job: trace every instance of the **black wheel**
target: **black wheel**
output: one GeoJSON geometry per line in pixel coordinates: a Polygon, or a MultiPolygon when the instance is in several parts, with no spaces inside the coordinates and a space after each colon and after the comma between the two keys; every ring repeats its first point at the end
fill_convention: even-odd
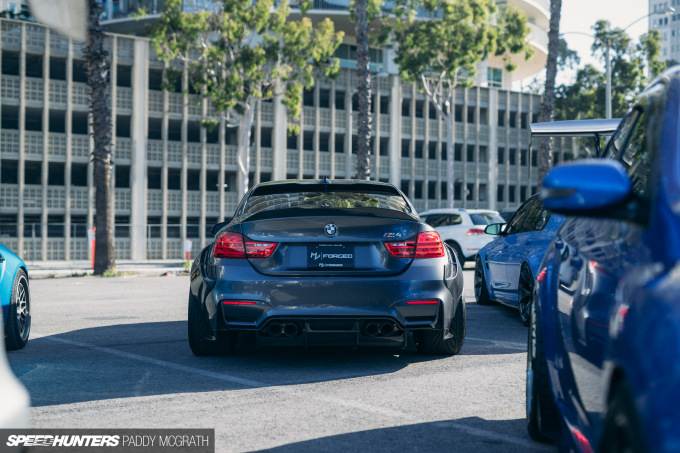
{"type": "Polygon", "coordinates": [[[559,413],[551,392],[546,359],[543,347],[543,342],[540,324],[536,318],[535,307],[532,303],[530,314],[530,327],[528,331],[528,342],[526,384],[526,413],[528,433],[535,440],[543,442],[554,442],[559,434],[559,413]]]}
{"type": "Polygon", "coordinates": [[[520,274],[520,279],[518,285],[518,304],[519,316],[524,326],[529,326],[531,307],[533,301],[534,279],[530,269],[527,265],[523,265],[520,274]]]}
{"type": "Polygon", "coordinates": [[[11,294],[8,315],[6,322],[6,335],[5,344],[7,350],[18,350],[23,348],[27,344],[30,332],[31,322],[29,285],[25,271],[21,269],[17,273],[14,280],[11,294]]]}
{"type": "Polygon", "coordinates": [[[419,331],[413,332],[417,350],[421,353],[429,355],[454,355],[460,352],[465,340],[466,320],[466,311],[465,304],[461,295],[458,306],[449,326],[448,338],[445,338],[445,330],[431,331],[419,331]]]}
{"type": "Polygon", "coordinates": [[[188,307],[188,336],[190,348],[195,355],[202,356],[210,356],[229,355],[234,351],[235,342],[232,334],[221,334],[218,331],[216,336],[209,321],[207,311],[204,305],[200,303],[190,293],[188,307]]]}
{"type": "Polygon", "coordinates": [[[484,272],[482,263],[481,258],[477,257],[475,262],[474,283],[474,289],[476,301],[479,305],[490,305],[493,303],[489,296],[488,289],[486,284],[484,272]]]}
{"type": "Polygon", "coordinates": [[[603,432],[602,445],[601,453],[638,453],[646,451],[641,429],[634,406],[632,393],[625,382],[620,382],[615,388],[611,398],[603,432]]]}

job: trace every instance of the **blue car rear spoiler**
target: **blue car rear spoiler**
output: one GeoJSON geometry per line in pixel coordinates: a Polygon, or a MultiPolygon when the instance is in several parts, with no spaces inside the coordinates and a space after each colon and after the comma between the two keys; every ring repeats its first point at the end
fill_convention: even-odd
{"type": "Polygon", "coordinates": [[[595,138],[596,153],[600,157],[600,137],[611,135],[615,132],[621,121],[620,117],[613,119],[596,119],[574,120],[554,121],[552,122],[530,123],[531,137],[555,137],[559,136],[570,137],[586,137],[591,136],[595,138]]]}

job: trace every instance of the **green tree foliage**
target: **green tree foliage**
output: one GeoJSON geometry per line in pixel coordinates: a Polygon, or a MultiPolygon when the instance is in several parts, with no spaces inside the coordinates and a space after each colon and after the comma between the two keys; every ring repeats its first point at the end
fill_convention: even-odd
{"type": "MultiPolygon", "coordinates": [[[[222,0],[214,2],[211,9],[185,13],[182,0],[166,0],[162,14],[151,32],[152,41],[160,58],[170,62],[170,70],[165,72],[171,78],[177,75],[177,71],[184,72],[195,90],[211,101],[216,111],[225,114],[229,123],[238,126],[238,160],[239,176],[238,191],[241,196],[248,190],[250,135],[257,101],[279,98],[288,109],[288,114],[297,120],[300,114],[303,89],[313,85],[315,76],[335,77],[339,72],[338,60],[331,57],[342,41],[343,33],[335,31],[333,23],[327,18],[314,24],[305,14],[310,2],[301,2],[302,19],[291,20],[288,1],[260,0],[253,2],[249,0],[222,0]]],[[[298,126],[290,123],[289,128],[296,131],[298,126]]]]}
{"type": "Polygon", "coordinates": [[[476,64],[490,56],[503,57],[507,70],[514,70],[511,54],[523,53],[527,60],[533,52],[526,42],[529,32],[526,15],[510,5],[497,10],[494,0],[396,0],[389,19],[384,21],[379,36],[380,41],[392,40],[397,45],[395,62],[403,79],[408,82],[420,81],[425,92],[447,124],[447,177],[448,181],[447,206],[453,207],[453,112],[455,88],[459,83],[470,84],[476,71],[476,64]],[[423,21],[422,14],[430,16],[423,21]]]}
{"type": "Polygon", "coordinates": [[[592,48],[593,54],[602,60],[601,66],[586,65],[578,70],[573,83],[559,85],[556,90],[555,119],[560,120],[583,118],[605,118],[605,93],[606,85],[604,69],[604,46],[611,45],[612,83],[612,117],[620,117],[624,115],[637,95],[648,85],[647,67],[650,68],[652,78],[657,76],[667,67],[667,63],[659,60],[660,48],[659,42],[661,37],[655,29],[640,37],[640,42],[634,43],[622,29],[610,29],[608,21],[598,21],[593,28],[595,39],[592,48]]]}

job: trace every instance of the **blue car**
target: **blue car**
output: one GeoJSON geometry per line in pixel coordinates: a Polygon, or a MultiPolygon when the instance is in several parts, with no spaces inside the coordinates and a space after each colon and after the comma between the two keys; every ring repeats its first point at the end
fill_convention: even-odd
{"type": "Polygon", "coordinates": [[[528,325],[535,275],[545,250],[564,220],[564,216],[552,214],[544,208],[538,195],[534,195],[522,204],[507,224],[493,224],[486,227],[485,233],[499,236],[479,251],[475,262],[474,285],[475,297],[478,304],[486,306],[496,302],[518,308],[521,322],[528,325]]]}
{"type": "Polygon", "coordinates": [[[556,167],[545,176],[541,191],[544,207],[569,216],[547,249],[536,278],[528,341],[526,403],[528,431],[535,440],[555,440],[564,451],[585,451],[678,452],[680,448],[680,305],[680,155],[680,67],[675,67],[656,80],[642,95],[625,117],[604,151],[604,159],[579,161],[556,167]]]}
{"type": "Polygon", "coordinates": [[[26,265],[23,260],[4,245],[0,243],[0,300],[4,321],[5,343],[7,350],[17,350],[22,348],[27,344],[30,332],[31,321],[30,308],[30,298],[28,274],[26,265]]]}

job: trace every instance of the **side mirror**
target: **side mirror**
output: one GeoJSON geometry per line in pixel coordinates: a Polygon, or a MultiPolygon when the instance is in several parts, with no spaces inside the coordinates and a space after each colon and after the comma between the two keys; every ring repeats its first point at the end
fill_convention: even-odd
{"type": "Polygon", "coordinates": [[[603,211],[625,201],[630,196],[632,188],[630,180],[623,167],[618,161],[606,159],[589,159],[560,165],[552,169],[544,178],[541,189],[541,197],[544,207],[554,212],[564,214],[593,215],[607,215],[603,211]]]}
{"type": "Polygon", "coordinates": [[[225,226],[230,223],[233,219],[233,217],[228,217],[225,221],[217,223],[212,227],[211,232],[214,236],[215,235],[225,226]]]}
{"type": "Polygon", "coordinates": [[[491,224],[485,227],[484,232],[487,234],[496,236],[500,234],[504,229],[505,223],[494,223],[496,224],[491,224]]]}

